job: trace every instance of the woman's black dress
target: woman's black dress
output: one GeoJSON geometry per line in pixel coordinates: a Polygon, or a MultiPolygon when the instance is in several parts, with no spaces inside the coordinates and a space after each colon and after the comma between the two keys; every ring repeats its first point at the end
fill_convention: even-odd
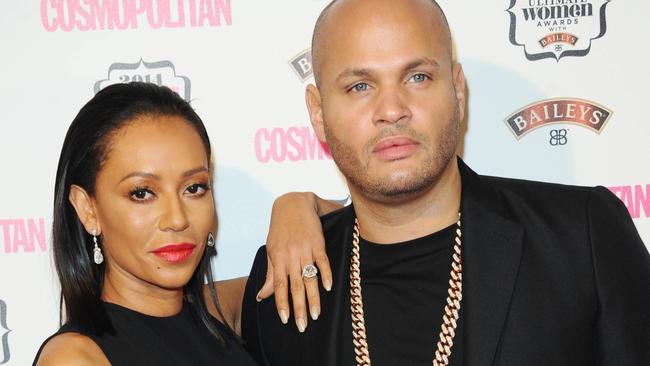
{"type": "MultiPolygon", "coordinates": [[[[103,304],[115,332],[99,335],[87,334],[100,348],[113,366],[141,365],[206,366],[224,365],[233,366],[256,366],[255,362],[243,348],[236,337],[225,325],[213,318],[212,320],[223,336],[225,344],[214,337],[200,319],[191,305],[185,302],[180,313],[169,317],[158,317],[150,316],[110,303],[103,304]]],[[[34,363],[38,360],[43,347],[49,339],[61,333],[72,332],[82,333],[73,324],[66,324],[44,342],[37,354],[34,363]]]]}

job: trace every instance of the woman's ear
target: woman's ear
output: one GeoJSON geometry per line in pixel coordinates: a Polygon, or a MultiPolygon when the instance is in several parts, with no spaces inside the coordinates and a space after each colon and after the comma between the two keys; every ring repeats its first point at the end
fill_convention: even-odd
{"type": "Polygon", "coordinates": [[[79,219],[87,232],[92,235],[94,230],[96,230],[96,235],[101,235],[101,226],[100,226],[93,200],[89,194],[81,187],[73,184],[70,189],[69,200],[74,208],[79,219]]]}

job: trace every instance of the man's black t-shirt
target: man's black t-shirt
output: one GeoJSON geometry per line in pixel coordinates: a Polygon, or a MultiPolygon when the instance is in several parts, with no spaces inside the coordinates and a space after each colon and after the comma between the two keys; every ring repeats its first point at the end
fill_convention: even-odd
{"type": "MultiPolygon", "coordinates": [[[[360,239],[360,246],[362,289],[367,337],[372,365],[383,366],[431,365],[434,356],[442,322],[449,284],[456,224],[442,230],[424,237],[405,242],[393,244],[376,244],[360,239]]],[[[461,305],[461,316],[456,332],[450,365],[457,366],[462,365],[462,302],[461,305]]]]}

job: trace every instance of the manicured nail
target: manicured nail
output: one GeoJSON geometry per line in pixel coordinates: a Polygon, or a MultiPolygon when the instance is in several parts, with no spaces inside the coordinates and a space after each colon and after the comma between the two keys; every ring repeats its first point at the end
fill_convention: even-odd
{"type": "Polygon", "coordinates": [[[320,314],[320,309],[318,306],[314,306],[313,308],[312,306],[310,313],[311,313],[311,317],[313,320],[317,320],[320,314]]]}
{"type": "Polygon", "coordinates": [[[298,329],[301,333],[305,332],[306,327],[306,323],[304,319],[302,318],[298,318],[296,321],[298,329]]]}
{"type": "Polygon", "coordinates": [[[332,285],[331,281],[330,280],[326,280],[324,283],[324,287],[328,292],[331,291],[332,285]]]}
{"type": "Polygon", "coordinates": [[[289,316],[287,311],[285,310],[280,310],[279,313],[281,320],[283,324],[287,324],[289,316]]]}
{"type": "Polygon", "coordinates": [[[262,300],[260,297],[261,289],[260,292],[258,292],[256,296],[256,300],[257,302],[261,302],[262,300]]]}

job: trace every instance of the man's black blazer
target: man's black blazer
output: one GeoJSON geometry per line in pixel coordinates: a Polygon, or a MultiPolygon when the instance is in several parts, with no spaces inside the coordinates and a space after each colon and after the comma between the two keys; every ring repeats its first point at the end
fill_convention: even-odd
{"type": "MultiPolygon", "coordinates": [[[[480,176],[459,160],[462,179],[463,273],[463,365],[468,366],[561,366],[650,366],[650,257],[623,204],[604,187],[589,188],[480,176]]],[[[263,246],[257,254],[247,285],[243,304],[242,333],[247,348],[261,365],[284,366],[335,366],[354,365],[353,347],[350,343],[351,323],[348,279],[354,210],[351,205],[321,218],[334,277],[332,292],[321,290],[322,316],[316,321],[311,321],[305,333],[299,334],[291,318],[288,325],[281,324],[272,298],[257,304],[255,298],[264,281],[266,272],[266,252],[263,246]]],[[[372,339],[368,340],[372,357],[372,339]]],[[[432,358],[435,345],[432,338],[432,358]]]]}

